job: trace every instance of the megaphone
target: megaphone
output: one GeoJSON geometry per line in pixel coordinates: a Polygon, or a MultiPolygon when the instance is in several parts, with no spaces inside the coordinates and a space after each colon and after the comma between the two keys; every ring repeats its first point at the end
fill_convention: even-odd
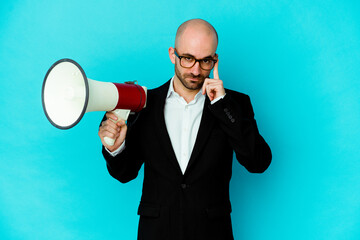
{"type": "MultiPolygon", "coordinates": [[[[65,59],[59,60],[53,64],[47,72],[42,87],[42,105],[46,116],[52,125],[60,129],[69,129],[78,124],[86,112],[99,111],[113,111],[117,116],[119,120],[122,119],[126,120],[131,112],[139,112],[146,106],[147,88],[134,84],[126,84],[96,81],[87,78],[84,71],[78,63],[71,59],[65,59]]],[[[115,140],[105,137],[104,139],[107,144],[112,146],[115,140]]]]}

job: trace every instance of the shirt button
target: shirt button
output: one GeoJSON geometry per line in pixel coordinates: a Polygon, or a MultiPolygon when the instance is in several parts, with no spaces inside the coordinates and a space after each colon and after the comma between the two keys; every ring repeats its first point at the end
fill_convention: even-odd
{"type": "Polygon", "coordinates": [[[225,107],[224,112],[226,112],[227,114],[228,110],[227,107],[226,109],[225,107]]]}
{"type": "Polygon", "coordinates": [[[188,188],[187,187],[187,185],[185,184],[181,184],[181,188],[184,189],[188,188]]]}

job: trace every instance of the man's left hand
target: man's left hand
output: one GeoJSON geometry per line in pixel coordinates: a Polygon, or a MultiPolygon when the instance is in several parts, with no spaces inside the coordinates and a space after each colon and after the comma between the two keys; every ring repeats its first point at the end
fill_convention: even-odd
{"type": "Polygon", "coordinates": [[[223,86],[223,82],[224,81],[220,80],[218,72],[218,62],[219,62],[218,60],[215,64],[213,72],[213,79],[209,78],[206,78],[202,87],[202,92],[203,96],[206,92],[209,98],[211,102],[212,101],[217,98],[225,95],[225,90],[223,86]]]}

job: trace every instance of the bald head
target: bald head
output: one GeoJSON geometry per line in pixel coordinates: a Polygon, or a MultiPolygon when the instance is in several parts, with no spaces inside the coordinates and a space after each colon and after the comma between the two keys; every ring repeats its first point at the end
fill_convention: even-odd
{"type": "Polygon", "coordinates": [[[217,33],[215,29],[211,24],[204,20],[200,19],[191,19],[181,24],[177,30],[176,34],[175,43],[175,48],[178,48],[181,43],[182,38],[185,37],[194,37],[203,35],[209,37],[207,38],[212,39],[212,44],[216,50],[218,42],[218,37],[217,33]]]}

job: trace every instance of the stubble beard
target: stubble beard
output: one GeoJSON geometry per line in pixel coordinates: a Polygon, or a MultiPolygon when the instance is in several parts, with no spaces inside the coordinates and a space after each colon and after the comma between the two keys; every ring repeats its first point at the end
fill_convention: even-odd
{"type": "Polygon", "coordinates": [[[177,77],[185,88],[189,90],[198,90],[202,88],[205,78],[206,78],[210,75],[205,76],[205,75],[200,74],[196,76],[190,73],[188,74],[181,74],[176,64],[175,65],[175,73],[177,77]],[[186,78],[191,78],[199,80],[197,81],[186,81],[186,78]]]}

